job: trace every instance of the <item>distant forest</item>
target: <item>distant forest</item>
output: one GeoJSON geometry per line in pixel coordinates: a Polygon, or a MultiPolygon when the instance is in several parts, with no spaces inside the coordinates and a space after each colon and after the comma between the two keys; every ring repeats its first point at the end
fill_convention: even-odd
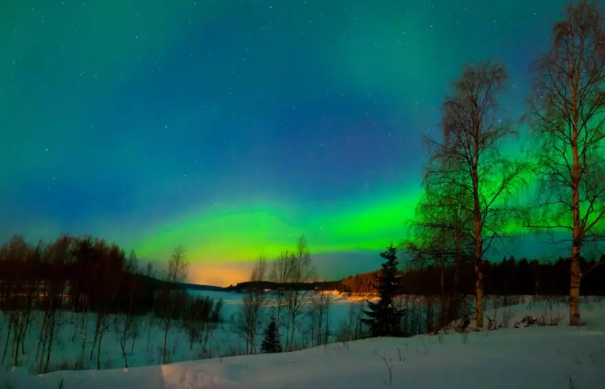
{"type": "MultiPolygon", "coordinates": [[[[570,259],[561,258],[556,261],[546,262],[510,257],[503,259],[499,262],[485,261],[484,274],[485,293],[489,295],[568,295],[570,282],[570,259]]],[[[424,267],[411,268],[401,272],[400,293],[414,295],[441,295],[441,268],[429,265],[424,267]]],[[[470,295],[474,294],[474,280],[475,274],[472,264],[464,264],[458,271],[458,277],[456,277],[457,269],[453,266],[444,267],[444,290],[447,295],[453,295],[457,294],[470,295]]],[[[582,290],[582,295],[605,295],[605,266],[598,266],[599,262],[582,260],[582,268],[589,269],[583,277],[582,290]]],[[[347,277],[338,283],[338,290],[350,293],[373,293],[376,280],[377,272],[370,272],[347,277]]]]}
{"type": "Polygon", "coordinates": [[[115,313],[129,311],[144,313],[162,308],[162,293],[170,291],[184,291],[188,289],[223,290],[223,288],[188,284],[183,282],[186,278],[186,265],[182,257],[183,253],[177,250],[170,260],[168,272],[162,273],[150,263],[142,266],[133,251],[128,255],[117,245],[96,238],[62,236],[52,243],[28,244],[22,236],[17,235],[0,247],[0,309],[4,310],[12,304],[16,304],[31,294],[40,296],[30,302],[44,307],[48,304],[54,304],[55,308],[69,308],[75,311],[105,311],[115,313]]]}
{"type": "MultiPolygon", "coordinates": [[[[486,294],[500,296],[523,295],[536,295],[559,296],[568,295],[570,278],[570,259],[561,258],[556,261],[546,262],[510,257],[504,258],[499,262],[486,262],[484,279],[486,294]]],[[[441,295],[441,268],[429,265],[401,270],[401,281],[398,294],[432,296],[441,295]]],[[[296,286],[303,289],[336,290],[342,293],[361,294],[374,294],[378,270],[349,276],[341,280],[310,283],[296,286]]],[[[474,291],[474,269],[472,264],[465,264],[458,272],[458,282],[456,283],[456,267],[448,266],[444,268],[444,290],[447,296],[460,295],[472,295],[474,291]]],[[[590,270],[584,277],[582,287],[582,295],[605,296],[605,266],[598,266],[600,262],[582,260],[582,266],[590,270]]],[[[291,285],[265,281],[263,282],[242,282],[224,289],[228,291],[243,292],[251,288],[273,289],[295,287],[291,285]]]]}

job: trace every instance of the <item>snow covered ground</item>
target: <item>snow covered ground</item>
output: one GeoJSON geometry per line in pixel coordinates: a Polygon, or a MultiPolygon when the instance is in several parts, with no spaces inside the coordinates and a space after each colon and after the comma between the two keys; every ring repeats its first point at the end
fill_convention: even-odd
{"type": "MultiPolygon", "coordinates": [[[[242,294],[225,292],[192,292],[196,295],[211,296],[214,300],[223,300],[222,315],[223,321],[209,329],[205,338],[191,344],[187,330],[176,323],[168,334],[167,349],[167,361],[176,362],[246,354],[246,343],[237,330],[234,319],[242,307],[242,294]]],[[[48,371],[69,370],[96,369],[97,351],[92,352],[95,327],[95,314],[88,313],[86,330],[83,329],[84,315],[62,311],[52,350],[48,371]]],[[[151,315],[140,316],[138,323],[139,330],[136,339],[129,339],[126,343],[128,367],[139,367],[162,364],[163,356],[163,331],[158,320],[151,315]]],[[[100,369],[106,369],[124,367],[119,338],[119,330],[124,316],[111,316],[107,333],[103,336],[99,361],[100,369]]],[[[359,316],[365,300],[358,297],[346,297],[335,292],[330,294],[330,331],[335,333],[342,322],[354,320],[359,316]]],[[[43,312],[34,312],[34,317],[26,335],[23,350],[19,355],[19,366],[31,374],[39,372],[38,343],[43,312]]],[[[0,372],[6,372],[14,366],[11,356],[12,334],[7,344],[8,324],[8,315],[0,312],[0,372]],[[3,363],[2,356],[5,345],[9,350],[3,363]]],[[[311,343],[311,324],[308,316],[302,315],[295,333],[296,349],[306,348],[311,343]]],[[[258,350],[262,341],[262,333],[273,312],[270,308],[265,307],[259,318],[257,345],[258,350]]],[[[282,345],[288,332],[284,327],[282,331],[282,345]]]]}
{"type": "Polygon", "coordinates": [[[28,375],[25,369],[15,370],[0,377],[0,389],[55,389],[59,388],[114,389],[216,389],[329,388],[366,389],[386,386],[429,389],[434,388],[548,388],[605,389],[605,303],[595,298],[582,303],[584,326],[576,328],[565,325],[567,310],[565,305],[546,301],[519,305],[486,313],[500,324],[505,317],[510,316],[509,327],[491,331],[471,331],[467,333],[449,333],[442,336],[427,335],[404,339],[387,338],[358,341],[346,344],[336,343],[291,353],[220,358],[137,368],[94,371],[60,371],[40,376],[28,375]],[[526,315],[551,321],[563,316],[563,322],[557,326],[513,328],[514,323],[519,321],[526,315]]]}

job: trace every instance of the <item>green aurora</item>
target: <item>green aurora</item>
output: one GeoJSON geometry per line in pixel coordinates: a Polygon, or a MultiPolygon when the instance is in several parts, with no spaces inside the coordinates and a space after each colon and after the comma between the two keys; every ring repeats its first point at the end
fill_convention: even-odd
{"type": "MultiPolygon", "coordinates": [[[[62,232],[99,236],[136,251],[138,257],[164,263],[176,245],[183,245],[192,264],[204,268],[244,269],[261,254],[273,259],[281,250],[292,249],[299,235],[306,235],[323,278],[335,278],[375,268],[380,250],[409,236],[408,226],[422,193],[421,180],[426,153],[421,144],[423,134],[439,137],[440,103],[464,64],[491,58],[500,59],[509,69],[510,87],[500,102],[510,117],[521,117],[531,82],[530,63],[548,44],[553,23],[557,20],[566,1],[515,0],[486,3],[482,0],[419,2],[344,1],[190,0],[180,2],[121,0],[78,2],[66,0],[7,0],[0,7],[0,117],[4,118],[0,157],[0,225],[3,239],[22,232],[31,240],[52,239],[62,232]]],[[[503,146],[505,154],[522,155],[527,137],[503,146]]],[[[529,241],[533,254],[546,252],[533,246],[532,234],[511,224],[510,231],[529,241]]],[[[527,201],[534,184],[528,177],[528,191],[520,194],[520,201],[527,201]]],[[[234,279],[215,277],[212,282],[227,283],[234,279]]],[[[205,282],[208,278],[193,275],[193,282],[205,282]]],[[[516,245],[509,254],[525,255],[516,245]]]]}

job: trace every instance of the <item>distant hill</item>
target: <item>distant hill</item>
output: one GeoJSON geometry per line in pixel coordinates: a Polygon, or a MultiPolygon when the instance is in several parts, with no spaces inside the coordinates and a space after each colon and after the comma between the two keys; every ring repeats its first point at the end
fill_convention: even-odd
{"type": "Polygon", "coordinates": [[[205,285],[186,283],[179,283],[179,288],[182,288],[187,290],[204,291],[227,291],[227,288],[219,287],[217,286],[205,285]]]}
{"type": "Polygon", "coordinates": [[[228,289],[226,288],[215,286],[194,284],[188,283],[174,283],[163,280],[156,278],[138,274],[133,276],[141,280],[146,284],[155,289],[159,289],[163,286],[169,284],[171,285],[170,289],[181,290],[209,291],[224,291],[228,289]]]}
{"type": "Polygon", "coordinates": [[[223,289],[226,291],[242,292],[252,288],[267,289],[275,290],[280,289],[314,290],[316,289],[321,290],[333,290],[335,289],[340,290],[341,286],[341,281],[333,281],[317,282],[297,284],[287,283],[278,283],[266,281],[261,281],[257,282],[243,282],[223,289]]]}
{"type": "Polygon", "coordinates": [[[167,284],[171,284],[170,288],[177,290],[205,291],[228,292],[243,292],[251,288],[270,289],[275,290],[280,288],[285,289],[313,290],[317,289],[322,290],[340,290],[342,283],[341,281],[334,281],[305,283],[297,285],[286,283],[278,283],[266,281],[256,282],[242,282],[228,287],[224,287],[186,283],[169,283],[166,281],[142,275],[135,276],[142,279],[153,288],[158,289],[167,284]]]}
{"type": "Polygon", "coordinates": [[[148,285],[155,289],[159,289],[167,284],[170,284],[170,288],[176,290],[206,291],[227,292],[243,292],[251,288],[269,289],[274,290],[281,288],[282,289],[315,290],[342,290],[343,285],[341,280],[335,281],[327,281],[307,283],[298,284],[284,283],[277,283],[268,281],[252,282],[248,281],[239,283],[235,285],[224,287],[186,283],[170,283],[166,281],[155,278],[141,275],[134,276],[141,279],[148,285]]]}

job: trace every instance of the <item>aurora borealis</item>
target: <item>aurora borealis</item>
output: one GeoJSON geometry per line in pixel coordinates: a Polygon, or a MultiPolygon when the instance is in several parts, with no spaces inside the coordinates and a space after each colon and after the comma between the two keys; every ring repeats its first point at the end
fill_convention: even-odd
{"type": "Polygon", "coordinates": [[[280,250],[292,247],[300,234],[305,234],[323,277],[332,278],[374,268],[378,260],[376,250],[403,238],[420,192],[420,174],[424,159],[421,134],[439,132],[441,99],[464,63],[498,57],[508,67],[511,88],[501,103],[513,117],[521,115],[531,80],[530,63],[549,43],[551,29],[566,2],[561,0],[437,0],[433,2],[349,0],[318,1],[213,0],[181,1],[157,0],[4,0],[0,5],[0,239],[5,240],[15,233],[23,233],[30,239],[52,239],[62,232],[96,235],[135,250],[140,258],[163,262],[177,244],[183,244],[193,265],[192,282],[226,284],[246,278],[247,264],[262,253],[271,258],[280,250]]]}

